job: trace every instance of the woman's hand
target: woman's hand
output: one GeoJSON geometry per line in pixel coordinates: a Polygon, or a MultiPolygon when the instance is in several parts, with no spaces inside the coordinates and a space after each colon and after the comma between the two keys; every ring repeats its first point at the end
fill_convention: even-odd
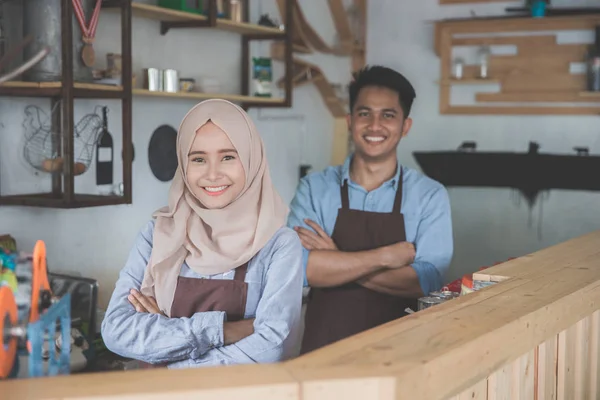
{"type": "Polygon", "coordinates": [[[132,304],[137,312],[143,312],[164,315],[159,308],[156,301],[154,297],[146,296],[142,294],[138,291],[132,288],[128,297],[129,302],[132,304]]]}

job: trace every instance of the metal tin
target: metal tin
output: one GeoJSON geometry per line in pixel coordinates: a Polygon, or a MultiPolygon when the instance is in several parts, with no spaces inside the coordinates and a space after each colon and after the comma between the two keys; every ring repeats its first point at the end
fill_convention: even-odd
{"type": "Polygon", "coordinates": [[[243,14],[244,12],[242,3],[238,0],[230,0],[230,19],[235,22],[239,22],[237,23],[243,22],[243,14]]]}
{"type": "Polygon", "coordinates": [[[179,91],[179,80],[178,71],[173,69],[167,69],[163,71],[164,77],[164,91],[168,92],[175,93],[179,91]]]}
{"type": "MultiPolygon", "coordinates": [[[[62,53],[63,55],[61,36],[64,29],[61,28],[61,0],[29,0],[20,2],[11,2],[21,6],[23,14],[23,31],[25,35],[30,35],[35,39],[23,51],[24,59],[29,59],[46,46],[51,49],[50,54],[23,74],[23,80],[30,81],[60,81],[62,77],[62,53]]],[[[83,46],[82,35],[77,19],[73,16],[72,20],[73,42],[72,48],[73,56],[73,77],[76,82],[93,81],[92,69],[87,67],[82,61],[81,52],[83,46]]],[[[84,15],[88,16],[92,14],[96,1],[92,0],[81,0],[84,15]]],[[[10,15],[5,15],[5,19],[13,19],[10,15]]],[[[17,43],[11,43],[14,47],[17,43]]]]}
{"type": "Polygon", "coordinates": [[[430,296],[426,296],[428,297],[423,297],[418,299],[418,311],[420,311],[442,303],[446,301],[445,299],[438,297],[430,296]]]}
{"type": "Polygon", "coordinates": [[[144,71],[144,88],[150,91],[163,91],[163,75],[162,71],[156,68],[145,68],[144,71]]]}

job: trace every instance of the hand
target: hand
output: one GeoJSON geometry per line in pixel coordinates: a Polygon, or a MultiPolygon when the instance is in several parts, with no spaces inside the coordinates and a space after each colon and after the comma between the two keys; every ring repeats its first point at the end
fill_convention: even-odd
{"type": "Polygon", "coordinates": [[[305,218],[304,222],[314,230],[314,232],[303,227],[297,226],[294,229],[298,234],[303,246],[309,251],[316,250],[337,250],[337,247],[334,242],[318,224],[311,220],[305,218]]]}
{"type": "Polygon", "coordinates": [[[224,345],[233,344],[254,333],[254,318],[231,322],[225,322],[223,327],[224,345]]]}
{"type": "Polygon", "coordinates": [[[137,312],[141,312],[164,315],[158,306],[155,297],[146,296],[142,294],[138,291],[132,288],[128,297],[129,302],[132,304],[137,312]]]}
{"type": "Polygon", "coordinates": [[[382,264],[388,268],[399,268],[411,265],[414,261],[416,254],[415,246],[409,242],[400,242],[395,244],[387,246],[381,248],[382,264]]]}

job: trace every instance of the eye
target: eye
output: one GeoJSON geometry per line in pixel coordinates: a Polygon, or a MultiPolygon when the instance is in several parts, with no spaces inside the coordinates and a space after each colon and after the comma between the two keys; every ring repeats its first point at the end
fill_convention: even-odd
{"type": "Polygon", "coordinates": [[[198,157],[196,157],[192,159],[192,162],[197,163],[203,163],[205,161],[204,158],[198,157]]]}
{"type": "Polygon", "coordinates": [[[366,117],[370,114],[366,111],[359,111],[358,114],[359,117],[366,117]]]}
{"type": "Polygon", "coordinates": [[[384,113],[384,118],[389,119],[395,118],[395,114],[393,113],[384,113]]]}
{"type": "Polygon", "coordinates": [[[235,158],[235,157],[231,155],[227,155],[223,157],[223,161],[225,161],[234,160],[235,158]]]}

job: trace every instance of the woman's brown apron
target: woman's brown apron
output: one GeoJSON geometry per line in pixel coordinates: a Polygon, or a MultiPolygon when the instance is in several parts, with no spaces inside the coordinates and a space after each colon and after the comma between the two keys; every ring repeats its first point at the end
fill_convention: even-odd
{"type": "MultiPolygon", "coordinates": [[[[245,314],[248,286],[245,280],[248,266],[248,262],[235,269],[235,274],[233,280],[191,278],[179,276],[177,285],[171,310],[171,318],[191,317],[197,312],[223,311],[226,313],[228,322],[238,321],[243,319],[245,314]]],[[[141,361],[140,364],[143,368],[157,368],[164,367],[168,364],[149,364],[141,361]]]]}
{"type": "MultiPolygon", "coordinates": [[[[404,316],[406,307],[416,310],[418,299],[406,298],[380,293],[362,286],[355,281],[341,286],[326,288],[311,288],[310,299],[307,306],[304,337],[302,343],[301,355],[305,353],[404,316]]],[[[406,240],[404,217],[401,212],[402,192],[403,184],[401,171],[392,213],[381,213],[349,209],[348,183],[346,179],[341,188],[342,206],[339,210],[332,236],[333,240],[340,251],[348,252],[369,250],[401,242],[406,240]]]]}

